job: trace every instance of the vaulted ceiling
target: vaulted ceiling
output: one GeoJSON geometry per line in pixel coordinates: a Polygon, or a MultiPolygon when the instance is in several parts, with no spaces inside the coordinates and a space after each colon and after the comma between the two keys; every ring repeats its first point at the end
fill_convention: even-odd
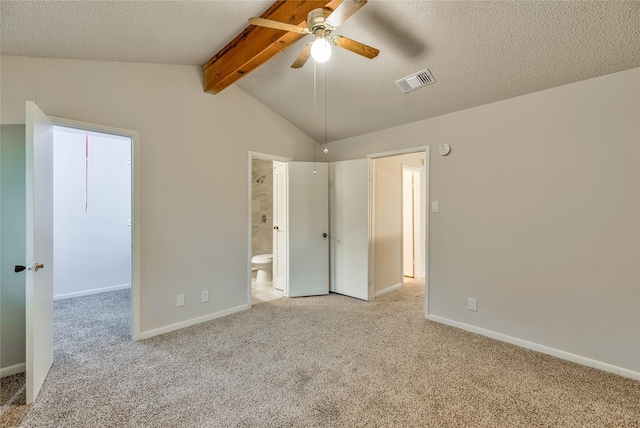
{"type": "MultiPolygon", "coordinates": [[[[314,63],[310,60],[301,70],[289,67],[312,36],[308,36],[235,83],[318,141],[324,141],[324,76],[327,75],[327,140],[331,141],[395,126],[569,83],[640,66],[640,1],[574,2],[562,1],[511,2],[453,1],[370,1],[335,32],[380,49],[379,57],[370,60],[341,49],[335,49],[327,65],[316,67],[314,104],[314,63]],[[437,83],[404,95],[393,81],[426,68],[431,71],[437,83]]],[[[260,15],[272,5],[271,1],[21,1],[2,0],[0,4],[1,26],[1,54],[8,55],[112,61],[202,65],[247,27],[247,18],[260,15]]]]}

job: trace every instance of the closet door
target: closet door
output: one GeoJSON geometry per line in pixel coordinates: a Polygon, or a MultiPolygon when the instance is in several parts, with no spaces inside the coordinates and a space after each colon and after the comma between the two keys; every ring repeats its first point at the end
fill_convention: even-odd
{"type": "Polygon", "coordinates": [[[328,164],[324,163],[300,162],[288,162],[288,225],[289,281],[285,294],[289,297],[320,295],[325,295],[329,293],[329,256],[328,235],[329,231],[328,216],[328,164]]]}
{"type": "Polygon", "coordinates": [[[372,296],[369,292],[369,173],[369,159],[358,159],[331,163],[329,184],[330,196],[331,251],[331,291],[364,300],[369,300],[372,296]]]}
{"type": "Polygon", "coordinates": [[[26,261],[26,380],[26,404],[32,403],[38,394],[52,365],[53,359],[53,143],[53,124],[35,103],[28,101],[26,105],[26,261]]]}

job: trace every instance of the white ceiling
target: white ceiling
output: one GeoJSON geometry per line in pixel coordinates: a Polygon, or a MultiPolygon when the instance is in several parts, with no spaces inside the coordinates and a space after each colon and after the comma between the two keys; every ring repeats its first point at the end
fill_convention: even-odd
{"type": "MultiPolygon", "coordinates": [[[[370,1],[335,32],[380,49],[380,55],[371,61],[336,47],[327,67],[328,141],[354,136],[569,83],[640,66],[640,1],[575,2],[561,1],[511,2],[449,1],[370,1]],[[436,79],[435,84],[405,95],[394,85],[393,81],[428,67],[436,79]]],[[[115,61],[201,65],[245,28],[249,17],[259,16],[273,1],[21,1],[1,0],[1,54],[6,55],[115,61]]],[[[297,71],[289,66],[312,36],[308,37],[239,81],[238,85],[318,141],[324,141],[323,69],[318,67],[318,105],[314,110],[313,60],[297,71]]]]}

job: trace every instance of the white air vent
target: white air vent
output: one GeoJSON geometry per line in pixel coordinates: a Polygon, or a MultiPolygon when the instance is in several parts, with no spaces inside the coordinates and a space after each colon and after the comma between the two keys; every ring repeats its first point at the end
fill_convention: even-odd
{"type": "Polygon", "coordinates": [[[402,91],[404,94],[408,93],[425,86],[435,83],[435,79],[431,73],[427,68],[423,70],[418,72],[404,78],[397,80],[395,83],[402,91]]]}

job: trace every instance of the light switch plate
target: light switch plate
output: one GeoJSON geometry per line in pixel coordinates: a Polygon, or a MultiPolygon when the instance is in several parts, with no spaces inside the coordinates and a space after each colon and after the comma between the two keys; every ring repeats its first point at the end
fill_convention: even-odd
{"type": "Polygon", "coordinates": [[[179,307],[184,306],[184,294],[181,294],[176,296],[176,306],[179,307]]]}
{"type": "Polygon", "coordinates": [[[437,201],[432,201],[432,212],[437,213],[435,212],[439,212],[439,202],[437,201]]]}

